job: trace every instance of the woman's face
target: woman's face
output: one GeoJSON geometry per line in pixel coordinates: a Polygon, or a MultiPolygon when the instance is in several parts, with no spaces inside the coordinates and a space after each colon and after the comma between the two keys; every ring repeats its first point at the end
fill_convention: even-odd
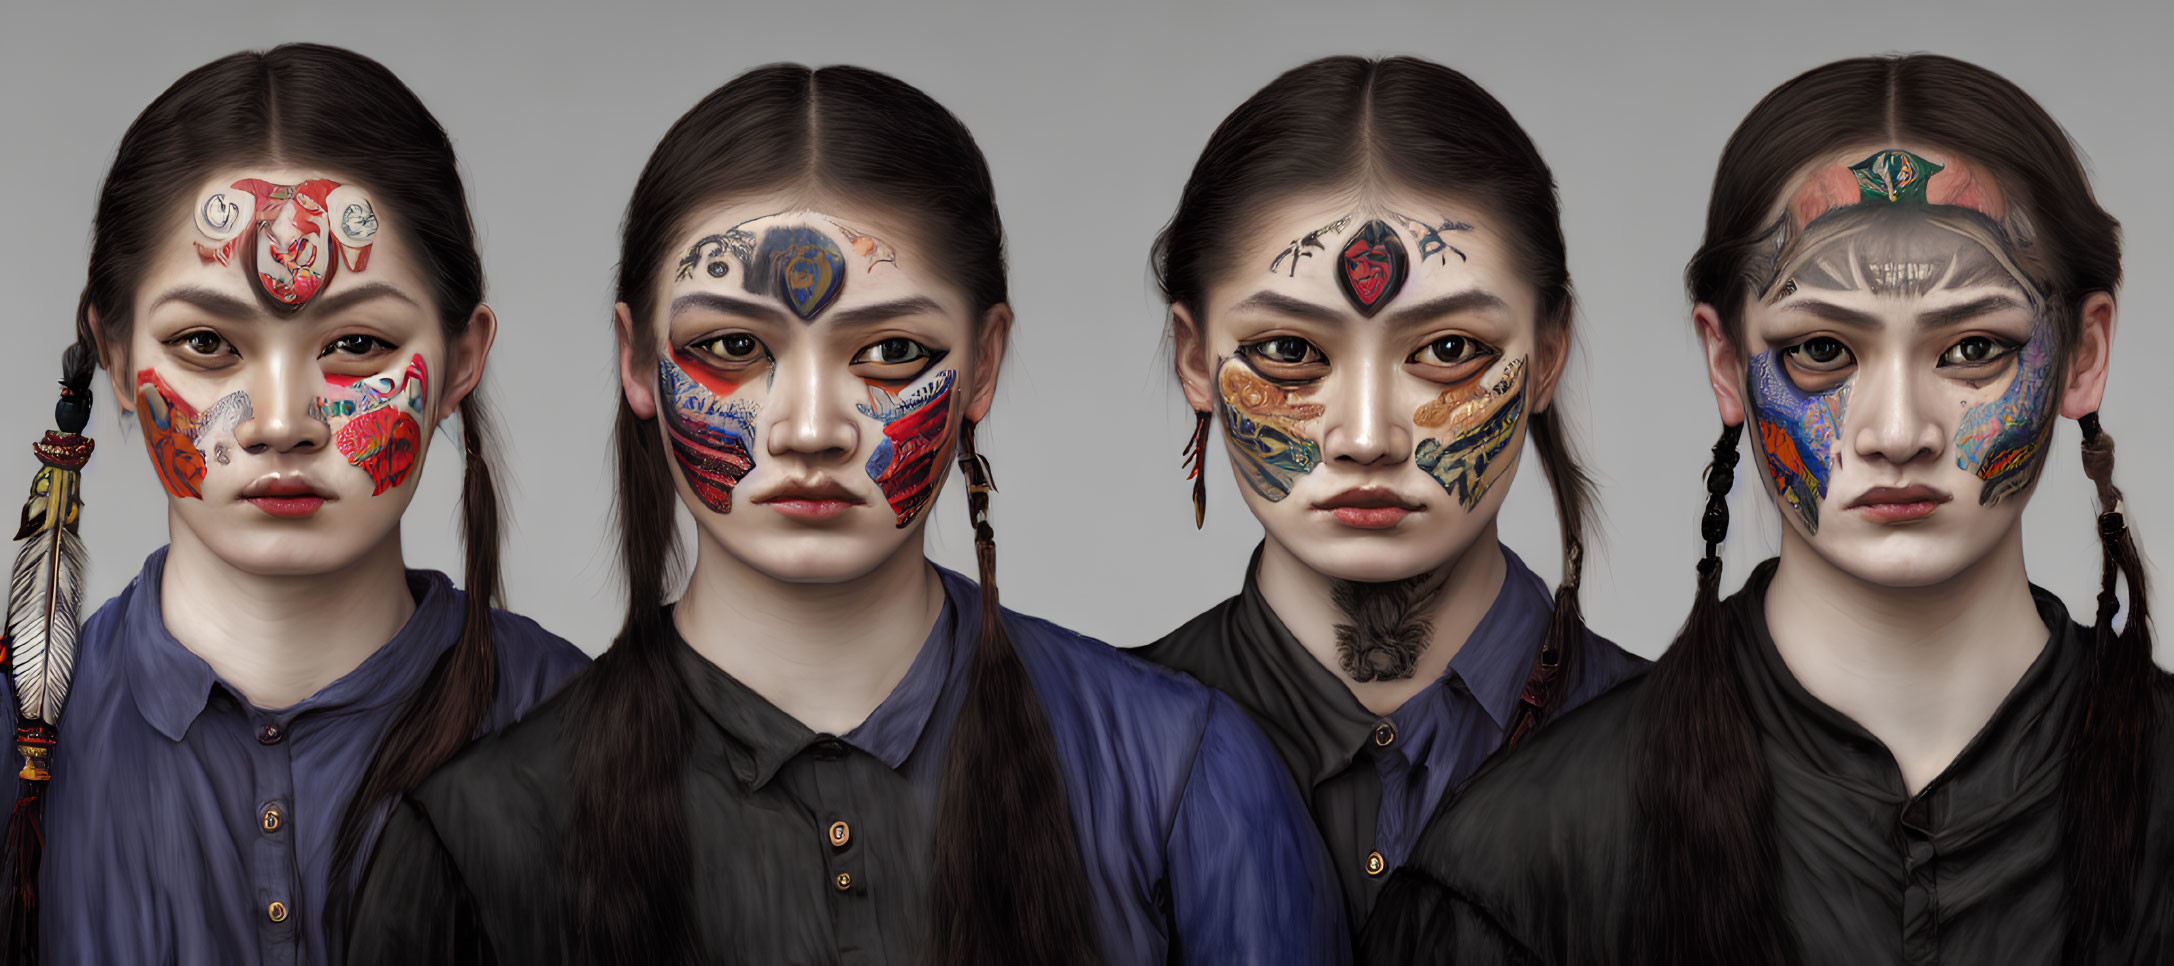
{"type": "MultiPolygon", "coordinates": [[[[1907,152],[1857,149],[1824,161],[1799,180],[1784,218],[1791,227],[1771,276],[1743,309],[1743,353],[1709,353],[1717,391],[1741,389],[1741,402],[1723,401],[1724,416],[1746,417],[1754,464],[1787,521],[1789,535],[1838,569],[1870,583],[1907,588],[1942,583],[2014,536],[2043,462],[2060,402],[2059,341],[1996,188],[1969,163],[1930,149],[1907,152]],[[1864,171],[1877,183],[1867,188],[1845,183],[1841,171],[1864,171]]],[[[1710,308],[1700,308],[1711,351],[1717,326],[1710,308]]]]}
{"type": "Polygon", "coordinates": [[[992,309],[989,324],[980,326],[965,298],[936,274],[931,259],[875,219],[849,212],[783,211],[761,204],[732,206],[701,218],[674,245],[656,284],[656,317],[634,328],[627,305],[621,304],[623,388],[637,415],[655,420],[672,462],[682,501],[694,515],[705,544],[776,580],[827,583],[862,577],[912,544],[917,553],[923,524],[946,475],[962,423],[985,415],[994,386],[994,365],[982,370],[977,361],[1000,359],[1009,310],[992,309]]]}
{"type": "Polygon", "coordinates": [[[1205,310],[1176,306],[1180,375],[1194,409],[1214,412],[1245,500],[1271,539],[1317,572],[1339,579],[1380,583],[1428,573],[1461,556],[1490,527],[1514,476],[1529,419],[1548,405],[1562,354],[1558,346],[1544,345],[1536,326],[1537,298],[1490,219],[1465,206],[1415,199],[1377,206],[1318,198],[1286,207],[1247,240],[1233,270],[1209,288],[1205,310]]]}
{"type": "Polygon", "coordinates": [[[366,189],[321,171],[252,168],[225,171],[200,186],[188,211],[165,230],[133,305],[134,327],[124,345],[106,347],[115,394],[136,417],[155,470],[168,494],[172,528],[238,569],[261,576],[333,573],[398,539],[400,519],[414,492],[435,426],[477,382],[494,323],[482,307],[453,360],[429,286],[396,216],[375,207],[366,189]]]}

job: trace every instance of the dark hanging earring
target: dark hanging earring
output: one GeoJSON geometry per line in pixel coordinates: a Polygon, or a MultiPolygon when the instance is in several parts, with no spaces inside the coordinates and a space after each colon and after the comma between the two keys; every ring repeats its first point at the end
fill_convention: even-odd
{"type": "Polygon", "coordinates": [[[1187,478],[1193,482],[1192,499],[1195,512],[1196,530],[1204,528],[1205,502],[1205,478],[1202,473],[1212,419],[1210,411],[1196,411],[1196,427],[1188,443],[1183,451],[1184,459],[1180,466],[1189,467],[1187,478]]]}

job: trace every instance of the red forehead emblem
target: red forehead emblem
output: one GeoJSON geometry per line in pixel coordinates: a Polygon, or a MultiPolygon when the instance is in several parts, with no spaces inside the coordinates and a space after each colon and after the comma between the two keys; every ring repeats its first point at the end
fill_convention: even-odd
{"type": "Polygon", "coordinates": [[[1380,220],[1372,220],[1361,226],[1340,252],[1338,282],[1346,297],[1362,316],[1371,317],[1396,296],[1407,278],[1408,262],[1405,247],[1394,230],[1380,220]]]}

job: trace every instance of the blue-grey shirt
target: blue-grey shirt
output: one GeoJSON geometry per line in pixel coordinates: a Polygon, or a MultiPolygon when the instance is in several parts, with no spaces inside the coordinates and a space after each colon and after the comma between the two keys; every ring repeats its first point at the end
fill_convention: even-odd
{"type": "MultiPolygon", "coordinates": [[[[1263,730],[1300,786],[1342,882],[1354,932],[1362,925],[1390,872],[1400,865],[1446,793],[1461,784],[1504,742],[1553,611],[1548,587],[1507,546],[1502,548],[1506,571],[1497,597],[1437,680],[1385,716],[1363,706],[1340,677],[1324,665],[1292,635],[1259,590],[1257,549],[1240,593],[1137,652],[1152,661],[1186,672],[1235,699],[1263,730]]],[[[1589,632],[1566,661],[1572,677],[1559,709],[1573,708],[1645,668],[1648,662],[1589,632]]]]}
{"type": "MultiPolygon", "coordinates": [[[[666,642],[680,686],[653,699],[678,703],[690,721],[683,795],[687,804],[687,883],[697,962],[913,964],[926,938],[939,797],[953,729],[971,684],[979,620],[980,588],[966,577],[942,570],[947,604],[904,677],[860,726],[842,735],[815,733],[676,639],[666,642]]],[[[1350,953],[1338,887],[1293,786],[1273,751],[1233,702],[1191,681],[1044,621],[1006,612],[1006,625],[1050,722],[1082,853],[1085,881],[1048,883],[1092,899],[1105,963],[1273,966],[1346,963],[1350,953]]],[[[563,848],[572,833],[574,744],[592,725],[580,686],[543,705],[519,726],[472,746],[396,808],[359,905],[349,966],[577,963],[563,848]]]]}
{"type": "MultiPolygon", "coordinates": [[[[394,717],[461,631],[466,597],[440,572],[407,571],[417,609],[397,634],[356,668],[297,705],[273,711],[254,707],[168,632],[161,615],[164,548],[150,555],[138,577],[83,625],[69,699],[62,713],[45,812],[46,846],[41,883],[43,960],[50,963],[235,965],[327,962],[324,921],[334,837],[350,798],[394,717]]],[[[498,659],[497,699],[485,727],[502,729],[588,661],[580,651],[526,618],[499,612],[493,625],[498,659]]],[[[12,731],[15,707],[10,696],[4,713],[12,731]]]]}

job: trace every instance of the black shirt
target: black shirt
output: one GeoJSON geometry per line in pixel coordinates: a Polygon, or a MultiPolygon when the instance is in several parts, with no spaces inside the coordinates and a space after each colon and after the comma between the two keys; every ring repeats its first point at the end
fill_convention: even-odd
{"type": "MultiPolygon", "coordinates": [[[[1766,627],[1764,599],[1773,568],[1765,566],[1724,607],[1739,637],[1739,670],[1774,787],[1777,894],[1800,963],[1859,966],[2057,962],[2064,933],[2058,787],[2084,675],[2091,630],[2073,623],[2057,597],[2032,588],[2049,642],[1977,735],[1941,774],[1911,796],[1889,751],[1864,728],[1803,690],[1776,650],[1766,627]]],[[[1431,823],[1413,857],[1390,885],[1364,938],[1362,959],[1376,963],[1602,963],[1620,960],[1640,898],[1635,887],[1637,745],[1650,713],[1641,680],[1559,720],[1480,777],[1431,823]]],[[[2131,936],[2105,962],[2167,962],[2174,949],[2169,927],[2170,841],[2166,790],[2153,788],[2131,936]]],[[[2167,710],[2160,710],[2154,785],[2170,774],[2167,710]]]]}
{"type": "MultiPolygon", "coordinates": [[[[1260,552],[1257,548],[1240,593],[1135,653],[1188,674],[1234,698],[1260,726],[1297,782],[1336,867],[1354,928],[1363,921],[1391,871],[1399,865],[1446,793],[1466,779],[1504,740],[1553,611],[1546,585],[1504,546],[1505,575],[1497,597],[1438,680],[1387,715],[1377,715],[1293,636],[1262,595],[1257,582],[1260,552]]],[[[1588,633],[1570,663],[1572,676],[1560,707],[1573,708],[1647,666],[1648,662],[1588,633]]]]}

